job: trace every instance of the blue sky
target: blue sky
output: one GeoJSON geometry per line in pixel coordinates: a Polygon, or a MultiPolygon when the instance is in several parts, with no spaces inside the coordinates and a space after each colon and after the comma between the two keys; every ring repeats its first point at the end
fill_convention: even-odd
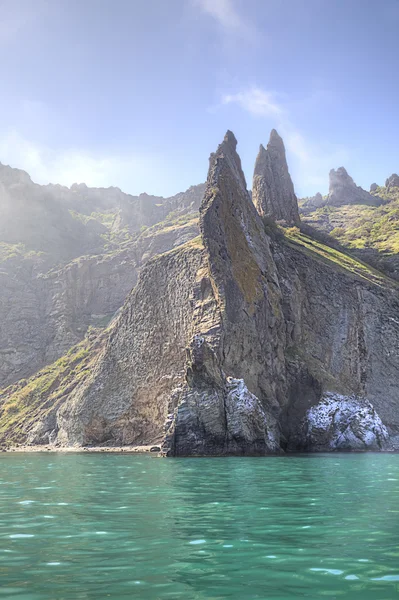
{"type": "Polygon", "coordinates": [[[328,191],[328,170],[344,165],[358,184],[367,188],[372,182],[383,183],[392,172],[399,171],[398,67],[399,51],[399,0],[34,0],[0,0],[0,68],[1,75],[0,116],[0,162],[26,169],[37,183],[57,182],[69,185],[76,181],[99,186],[115,185],[132,194],[143,192],[168,196],[206,179],[209,156],[228,128],[235,132],[249,187],[259,143],[266,144],[271,128],[275,127],[284,138],[291,173],[298,196],[328,191]]]}

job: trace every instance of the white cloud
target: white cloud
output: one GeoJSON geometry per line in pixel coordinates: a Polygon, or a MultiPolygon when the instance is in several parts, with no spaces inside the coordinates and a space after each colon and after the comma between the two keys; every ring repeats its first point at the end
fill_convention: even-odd
{"type": "Polygon", "coordinates": [[[197,0],[197,3],[204,12],[207,13],[218,21],[224,28],[234,30],[241,26],[241,20],[231,0],[197,0]]]}
{"type": "Polygon", "coordinates": [[[245,90],[232,95],[224,95],[222,98],[222,104],[227,104],[236,103],[244,110],[256,116],[262,116],[266,117],[273,116],[281,116],[284,112],[283,108],[278,104],[274,97],[273,93],[255,87],[245,90]]]}
{"type": "Polygon", "coordinates": [[[230,34],[245,38],[250,41],[255,42],[258,37],[258,34],[255,27],[240,15],[235,5],[233,0],[194,0],[194,6],[199,7],[203,12],[213,18],[226,34],[230,34]]]}
{"type": "MultiPolygon", "coordinates": [[[[329,170],[334,167],[340,166],[348,160],[348,151],[342,146],[335,146],[318,141],[313,141],[306,138],[292,122],[292,116],[289,109],[283,102],[278,100],[276,93],[255,86],[240,91],[234,94],[222,95],[221,105],[236,104],[243,110],[256,118],[268,119],[270,128],[275,127],[283,138],[289,156],[292,160],[292,175],[299,195],[307,195],[310,189],[312,193],[326,190],[329,170]]],[[[314,103],[314,93],[310,100],[314,103]]]]}
{"type": "Polygon", "coordinates": [[[153,174],[159,166],[159,157],[133,153],[124,155],[101,156],[79,149],[69,149],[60,151],[35,144],[14,131],[0,136],[0,159],[2,163],[26,170],[34,181],[41,184],[54,183],[59,183],[68,187],[74,183],[85,182],[88,186],[99,187],[117,186],[130,193],[138,193],[144,190],[145,183],[152,179],[153,174]],[[135,186],[143,186],[137,190],[135,186]]]}

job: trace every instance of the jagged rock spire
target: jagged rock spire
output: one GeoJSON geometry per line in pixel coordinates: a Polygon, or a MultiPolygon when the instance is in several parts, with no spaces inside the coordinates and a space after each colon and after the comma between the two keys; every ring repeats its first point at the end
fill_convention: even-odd
{"type": "MultiPolygon", "coordinates": [[[[200,227],[205,248],[209,251],[210,262],[215,280],[223,289],[239,287],[236,295],[241,292],[251,306],[256,299],[263,295],[260,279],[260,272],[271,271],[266,262],[270,252],[262,223],[248,193],[240,158],[236,150],[237,141],[233,133],[228,131],[215,153],[211,153],[206,189],[200,211],[200,227]],[[235,277],[238,270],[242,271],[242,277],[235,277]]],[[[238,300],[226,295],[226,307],[236,307],[238,300]]]]}
{"type": "Polygon", "coordinates": [[[241,162],[235,148],[235,138],[229,131],[225,138],[211,158],[206,190],[200,212],[200,227],[213,290],[223,314],[223,337],[218,351],[223,359],[223,371],[230,375],[244,377],[250,391],[256,395],[267,397],[273,402],[274,393],[265,393],[259,383],[262,379],[266,363],[268,375],[272,378],[274,387],[279,389],[285,386],[283,368],[278,359],[282,348],[270,347],[269,330],[282,332],[277,347],[283,337],[282,328],[281,295],[277,277],[277,272],[266,233],[260,216],[250,198],[241,167],[241,162]],[[237,363],[241,368],[236,370],[237,363]]]}
{"type": "Polygon", "coordinates": [[[271,132],[269,142],[266,150],[262,144],[256,160],[253,181],[253,190],[252,195],[253,201],[259,213],[263,216],[267,216],[277,221],[283,221],[289,225],[298,225],[300,222],[297,199],[295,194],[293,184],[288,169],[283,140],[274,128],[271,132]]]}
{"type": "Polygon", "coordinates": [[[219,184],[219,173],[222,168],[227,168],[229,171],[229,176],[233,175],[235,180],[244,195],[248,195],[245,177],[242,169],[240,157],[236,151],[237,143],[234,133],[228,130],[225,135],[222,143],[218,147],[215,153],[211,153],[209,161],[210,163],[207,180],[207,189],[212,191],[212,187],[219,184]]]}

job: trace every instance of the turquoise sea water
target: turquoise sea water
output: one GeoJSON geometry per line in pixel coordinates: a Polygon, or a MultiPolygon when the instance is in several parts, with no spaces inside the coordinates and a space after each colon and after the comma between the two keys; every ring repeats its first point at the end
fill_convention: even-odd
{"type": "Polygon", "coordinates": [[[48,454],[0,454],[0,598],[24,600],[101,600],[106,598],[156,600],[282,599],[303,598],[315,600],[323,598],[388,600],[399,597],[399,455],[372,454],[245,458],[160,459],[148,455],[104,454],[48,454]]]}

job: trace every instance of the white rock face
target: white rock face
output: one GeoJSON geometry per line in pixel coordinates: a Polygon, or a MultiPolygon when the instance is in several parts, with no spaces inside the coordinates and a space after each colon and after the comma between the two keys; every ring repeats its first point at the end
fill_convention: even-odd
{"type": "Polygon", "coordinates": [[[225,403],[228,431],[232,438],[241,438],[251,441],[258,439],[264,440],[264,445],[268,452],[280,452],[278,427],[276,421],[271,415],[266,413],[257,397],[249,391],[243,379],[236,379],[228,376],[227,381],[227,394],[225,403]]]}
{"type": "MultiPolygon", "coordinates": [[[[195,384],[190,387],[186,385],[176,391],[177,406],[174,415],[168,415],[165,427],[166,435],[162,453],[169,455],[260,455],[280,452],[280,436],[277,421],[269,411],[265,410],[258,398],[248,390],[244,380],[225,376],[220,372],[223,381],[221,386],[216,385],[216,379],[212,382],[210,378],[211,369],[204,378],[205,371],[203,369],[201,377],[196,379],[195,384]]],[[[208,357],[213,356],[207,350],[208,357]]]]}
{"type": "Polygon", "coordinates": [[[348,450],[382,450],[389,437],[388,431],[371,403],[366,399],[354,396],[345,396],[334,393],[326,393],[320,403],[308,410],[304,424],[306,435],[307,449],[315,451],[348,450]]]}

